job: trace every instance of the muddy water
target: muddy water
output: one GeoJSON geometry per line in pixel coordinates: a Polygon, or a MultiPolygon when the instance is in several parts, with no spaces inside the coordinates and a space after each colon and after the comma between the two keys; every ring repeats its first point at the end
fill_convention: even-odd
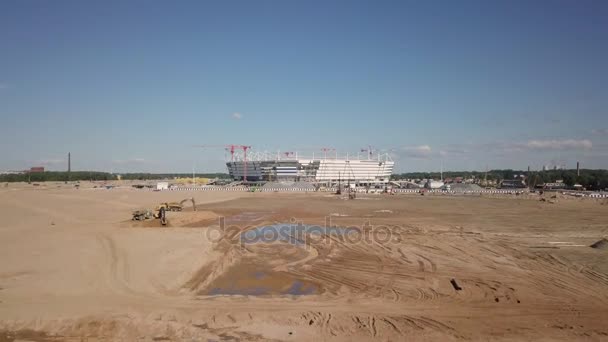
{"type": "MultiPolygon", "coordinates": [[[[244,257],[235,265],[231,267],[199,293],[205,295],[240,295],[257,296],[280,295],[292,295],[296,296],[317,294],[321,292],[319,285],[289,272],[281,266],[309,257],[310,251],[302,247],[306,245],[306,237],[313,235],[336,234],[344,234],[345,230],[341,228],[326,228],[321,226],[305,225],[298,225],[294,223],[280,223],[262,226],[248,230],[241,234],[241,243],[246,244],[248,249],[252,254],[244,257]]],[[[226,218],[227,225],[252,225],[263,220],[269,214],[265,212],[245,212],[226,218]]]]}
{"type": "Polygon", "coordinates": [[[260,265],[247,261],[233,267],[210,284],[206,290],[201,293],[208,295],[249,295],[253,296],[274,295],[306,295],[317,294],[319,290],[318,286],[313,283],[297,277],[286,272],[274,271],[267,265],[260,265]]]}
{"type": "Polygon", "coordinates": [[[291,223],[279,223],[268,225],[248,230],[241,235],[241,242],[249,244],[260,243],[286,242],[295,245],[300,245],[305,244],[307,237],[312,236],[330,235],[337,236],[343,236],[350,233],[354,233],[353,228],[331,227],[327,227],[315,225],[307,225],[291,223]]]}
{"type": "Polygon", "coordinates": [[[275,295],[310,295],[319,293],[321,289],[317,284],[290,272],[286,265],[310,257],[310,250],[288,243],[276,242],[274,243],[260,243],[247,246],[247,252],[238,262],[223,273],[204,289],[200,294],[211,295],[250,295],[254,296],[275,295]]]}

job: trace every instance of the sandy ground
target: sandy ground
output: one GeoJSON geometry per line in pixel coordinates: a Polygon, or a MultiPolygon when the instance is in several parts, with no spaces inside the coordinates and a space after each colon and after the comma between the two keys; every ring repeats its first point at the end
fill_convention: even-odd
{"type": "Polygon", "coordinates": [[[0,341],[26,340],[35,341],[194,341],[222,340],[337,341],[372,340],[389,341],[418,340],[608,340],[608,249],[587,247],[608,235],[608,204],[602,200],[558,199],[556,204],[533,199],[466,196],[370,195],[348,201],[329,194],[293,194],[221,192],[156,192],[124,188],[94,189],[84,183],[79,190],[59,184],[36,185],[11,184],[0,189],[0,341]],[[249,229],[275,223],[325,225],[329,217],[333,226],[354,228],[331,234],[310,233],[275,242],[244,240],[249,229]],[[131,210],[154,207],[161,202],[176,201],[194,196],[198,211],[169,212],[169,227],[161,228],[158,221],[130,222],[131,210]]]}

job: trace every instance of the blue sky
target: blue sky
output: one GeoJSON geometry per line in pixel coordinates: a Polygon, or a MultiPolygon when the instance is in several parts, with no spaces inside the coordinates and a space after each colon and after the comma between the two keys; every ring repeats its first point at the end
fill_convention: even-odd
{"type": "Polygon", "coordinates": [[[194,144],[247,144],[259,151],[312,151],[313,147],[326,146],[353,153],[368,145],[393,154],[399,172],[446,169],[465,170],[492,168],[539,168],[546,164],[563,164],[573,168],[578,159],[588,168],[608,168],[608,1],[111,1],[4,1],[0,2],[0,170],[15,170],[41,164],[52,170],[65,170],[68,150],[72,152],[73,170],[174,172],[224,171],[222,149],[193,149],[194,144]]]}

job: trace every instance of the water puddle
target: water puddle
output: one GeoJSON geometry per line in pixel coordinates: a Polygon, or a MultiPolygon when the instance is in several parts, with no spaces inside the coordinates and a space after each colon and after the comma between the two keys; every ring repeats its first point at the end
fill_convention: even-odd
{"type": "Polygon", "coordinates": [[[261,267],[247,263],[230,268],[230,270],[211,283],[207,290],[202,293],[208,295],[243,295],[254,296],[277,295],[292,295],[296,296],[317,294],[319,290],[317,285],[311,282],[296,277],[286,272],[279,272],[265,269],[261,267]]]}
{"type": "Polygon", "coordinates": [[[332,226],[328,227],[317,225],[308,225],[292,223],[279,223],[268,225],[251,229],[241,234],[241,242],[249,244],[260,243],[286,242],[295,245],[300,245],[304,244],[308,236],[315,236],[317,237],[330,235],[337,236],[342,236],[354,233],[359,233],[356,227],[348,228],[332,226]]]}

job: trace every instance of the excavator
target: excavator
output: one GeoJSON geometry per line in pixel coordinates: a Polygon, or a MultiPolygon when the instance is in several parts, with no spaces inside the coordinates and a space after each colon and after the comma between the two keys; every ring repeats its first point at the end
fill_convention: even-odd
{"type": "Polygon", "coordinates": [[[178,202],[168,202],[162,203],[156,207],[154,211],[147,210],[137,210],[132,213],[132,220],[142,221],[153,218],[160,220],[162,226],[166,226],[167,222],[166,213],[168,211],[182,211],[184,207],[184,203],[191,202],[192,204],[193,211],[196,211],[196,206],[194,198],[188,198],[178,202]]]}
{"type": "Polygon", "coordinates": [[[182,211],[184,207],[184,203],[189,202],[189,200],[192,204],[193,211],[196,211],[196,206],[194,198],[188,198],[178,202],[169,202],[161,203],[155,210],[159,212],[160,208],[165,208],[166,211],[182,211]]]}

